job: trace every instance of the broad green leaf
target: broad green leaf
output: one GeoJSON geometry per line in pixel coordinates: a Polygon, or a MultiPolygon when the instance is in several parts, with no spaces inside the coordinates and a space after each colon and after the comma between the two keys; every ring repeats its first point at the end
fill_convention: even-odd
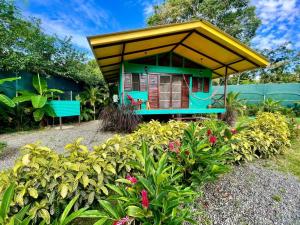
{"type": "Polygon", "coordinates": [[[107,217],[107,215],[105,213],[98,210],[88,210],[84,212],[78,217],[82,217],[85,218],[83,217],[90,218],[96,218],[107,217]]]}
{"type": "Polygon", "coordinates": [[[103,200],[99,200],[100,205],[104,208],[104,210],[116,219],[120,218],[119,217],[118,212],[114,209],[116,208],[112,206],[110,202],[103,200]]]}
{"type": "Polygon", "coordinates": [[[15,187],[12,183],[6,190],[4,193],[1,204],[0,211],[0,217],[4,220],[6,217],[9,211],[10,204],[14,195],[14,189],[15,187]]]}
{"type": "Polygon", "coordinates": [[[52,93],[50,92],[62,94],[64,93],[64,91],[57,89],[47,89],[47,93],[48,92],[52,93]]]}
{"type": "Polygon", "coordinates": [[[145,216],[144,210],[136,206],[128,206],[127,209],[127,215],[135,218],[141,218],[145,216]]]}
{"type": "Polygon", "coordinates": [[[106,167],[106,170],[110,171],[111,173],[116,174],[115,168],[110,164],[109,163],[106,167]]]}
{"type": "Polygon", "coordinates": [[[65,184],[63,184],[61,185],[61,189],[60,193],[63,199],[64,198],[67,196],[68,192],[68,186],[65,184]]]}
{"type": "Polygon", "coordinates": [[[82,181],[84,188],[88,186],[89,182],[89,177],[85,174],[83,174],[82,179],[82,181]]]}
{"type": "Polygon", "coordinates": [[[32,84],[39,94],[43,94],[44,90],[48,89],[47,88],[47,82],[42,76],[41,78],[39,74],[36,75],[38,76],[33,76],[32,84]]]}
{"type": "Polygon", "coordinates": [[[45,113],[43,109],[37,109],[33,112],[34,120],[38,122],[39,121],[41,121],[45,113]]]}
{"type": "Polygon", "coordinates": [[[9,107],[15,107],[15,102],[5,95],[1,94],[0,95],[0,102],[8,106],[9,107]]]}
{"type": "Polygon", "coordinates": [[[29,195],[34,198],[38,198],[38,191],[34,188],[28,188],[29,195]]]}
{"type": "Polygon", "coordinates": [[[106,196],[107,194],[108,196],[108,190],[105,186],[101,186],[100,188],[106,196]]]}
{"type": "Polygon", "coordinates": [[[6,82],[11,82],[22,78],[20,77],[8,77],[10,78],[6,78],[0,79],[0,85],[6,82]]]}
{"type": "Polygon", "coordinates": [[[43,218],[45,220],[46,224],[50,224],[50,218],[51,218],[49,213],[48,210],[44,209],[40,209],[38,212],[41,218],[43,218]]]}
{"type": "Polygon", "coordinates": [[[44,107],[47,101],[47,98],[41,95],[37,95],[35,96],[31,96],[31,100],[33,107],[37,109],[37,108],[41,108],[44,107]]]}
{"type": "Polygon", "coordinates": [[[57,116],[56,115],[55,111],[54,110],[51,106],[52,105],[46,104],[43,108],[43,109],[46,114],[47,115],[53,117],[57,116]]]}
{"type": "Polygon", "coordinates": [[[20,103],[28,101],[31,101],[31,97],[35,95],[34,94],[32,95],[24,95],[18,96],[13,98],[13,101],[16,103],[20,103]]]}

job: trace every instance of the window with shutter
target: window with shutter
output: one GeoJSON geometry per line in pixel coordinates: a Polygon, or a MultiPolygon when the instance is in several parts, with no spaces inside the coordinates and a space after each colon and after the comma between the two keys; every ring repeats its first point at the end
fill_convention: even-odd
{"type": "Polygon", "coordinates": [[[204,83],[203,81],[204,85],[203,92],[209,92],[210,80],[209,78],[204,78],[204,83]]]}
{"type": "Polygon", "coordinates": [[[202,88],[203,78],[195,77],[193,77],[192,82],[193,82],[192,87],[192,91],[195,92],[202,92],[202,88]]]}

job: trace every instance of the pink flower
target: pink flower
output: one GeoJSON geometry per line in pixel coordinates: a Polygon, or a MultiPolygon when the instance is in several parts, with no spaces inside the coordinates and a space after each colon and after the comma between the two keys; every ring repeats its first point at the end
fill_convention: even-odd
{"type": "Polygon", "coordinates": [[[147,209],[149,206],[149,200],[147,194],[147,192],[144,188],[141,192],[142,200],[142,206],[147,209]]]}
{"type": "Polygon", "coordinates": [[[231,128],[231,132],[232,134],[236,134],[237,132],[237,130],[233,128],[232,130],[231,128]]]}
{"type": "Polygon", "coordinates": [[[212,136],[209,137],[209,141],[211,144],[215,144],[217,140],[217,137],[212,135],[212,136]]]}
{"type": "Polygon", "coordinates": [[[169,147],[170,151],[174,151],[175,147],[175,143],[173,142],[169,142],[169,147]]]}
{"type": "Polygon", "coordinates": [[[212,132],[209,128],[207,131],[207,136],[209,136],[213,133],[212,132]]]}
{"type": "Polygon", "coordinates": [[[133,184],[137,183],[137,178],[136,178],[132,176],[128,175],[129,176],[126,176],[127,181],[128,180],[133,184]]]}
{"type": "Polygon", "coordinates": [[[177,141],[170,141],[169,144],[169,150],[172,152],[179,153],[179,149],[181,144],[180,141],[176,140],[177,141]]]}
{"type": "Polygon", "coordinates": [[[113,225],[125,225],[128,221],[129,223],[129,217],[127,216],[117,221],[114,221],[113,225]]]}

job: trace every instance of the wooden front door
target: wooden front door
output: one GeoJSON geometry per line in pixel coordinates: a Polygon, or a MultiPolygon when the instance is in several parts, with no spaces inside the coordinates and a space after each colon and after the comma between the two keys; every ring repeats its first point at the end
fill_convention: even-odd
{"type": "Polygon", "coordinates": [[[148,87],[148,96],[149,104],[151,109],[158,109],[159,107],[159,99],[158,84],[158,80],[159,76],[155,74],[149,74],[148,87]]]}
{"type": "Polygon", "coordinates": [[[181,75],[159,74],[149,74],[148,87],[148,98],[151,109],[160,109],[183,108],[189,108],[189,90],[187,84],[189,84],[189,75],[181,75]]]}
{"type": "Polygon", "coordinates": [[[160,75],[159,78],[159,108],[163,109],[167,109],[171,108],[171,75],[160,75]]]}

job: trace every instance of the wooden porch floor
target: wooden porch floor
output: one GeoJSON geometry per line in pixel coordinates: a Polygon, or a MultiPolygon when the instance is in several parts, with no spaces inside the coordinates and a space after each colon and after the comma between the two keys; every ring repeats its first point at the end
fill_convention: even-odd
{"type": "Polygon", "coordinates": [[[207,109],[209,108],[197,109],[188,108],[186,109],[152,109],[146,110],[148,109],[135,110],[136,114],[141,115],[150,115],[169,114],[199,114],[203,113],[204,114],[221,113],[225,113],[226,110],[223,108],[213,108],[207,109]]]}

